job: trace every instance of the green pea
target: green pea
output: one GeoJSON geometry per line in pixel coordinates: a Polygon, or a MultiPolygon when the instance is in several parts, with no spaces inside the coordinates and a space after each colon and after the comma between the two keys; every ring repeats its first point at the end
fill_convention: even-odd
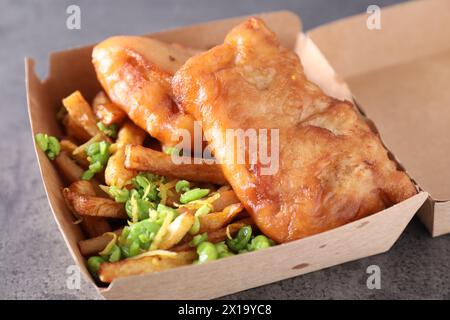
{"type": "Polygon", "coordinates": [[[87,158],[90,163],[88,171],[85,171],[82,177],[83,180],[91,180],[94,174],[102,171],[108,160],[110,155],[109,148],[109,143],[103,141],[98,142],[94,142],[87,145],[86,149],[87,158]]]}
{"type": "Polygon", "coordinates": [[[126,212],[130,219],[133,219],[133,210],[136,210],[137,214],[137,218],[139,222],[140,221],[148,218],[149,216],[149,210],[153,208],[154,204],[148,201],[139,198],[138,194],[136,192],[132,192],[132,196],[126,201],[125,206],[126,212]]]}
{"type": "Polygon", "coordinates": [[[40,148],[41,150],[45,152],[48,148],[48,137],[47,135],[42,133],[39,133],[35,135],[35,140],[37,144],[40,148]]]}
{"type": "Polygon", "coordinates": [[[142,198],[151,201],[155,201],[159,200],[157,187],[155,183],[151,183],[147,185],[147,186],[143,191],[143,193],[142,198]]]}
{"type": "Polygon", "coordinates": [[[268,238],[266,236],[262,235],[259,235],[257,236],[251,240],[251,242],[248,246],[248,250],[250,251],[254,251],[270,247],[271,245],[268,238]]]}
{"type": "Polygon", "coordinates": [[[103,166],[100,162],[96,162],[89,165],[89,170],[96,173],[101,171],[103,167],[103,166]]]}
{"type": "Polygon", "coordinates": [[[108,194],[113,197],[116,202],[120,203],[124,203],[129,199],[130,195],[130,194],[129,190],[125,188],[123,189],[121,189],[115,186],[112,186],[108,188],[108,194]]]}
{"type": "Polygon", "coordinates": [[[121,251],[119,247],[120,246],[114,245],[109,254],[109,261],[111,262],[115,262],[120,260],[121,255],[121,251]]]}
{"type": "Polygon", "coordinates": [[[205,204],[206,205],[203,205],[199,208],[196,210],[195,215],[197,217],[202,217],[206,215],[211,212],[211,207],[205,204]]]}
{"type": "Polygon", "coordinates": [[[49,136],[48,141],[48,147],[47,156],[53,161],[60,152],[60,144],[58,140],[54,137],[53,136],[49,136]]]}
{"type": "Polygon", "coordinates": [[[224,258],[231,256],[234,256],[235,254],[233,252],[229,251],[222,253],[219,255],[219,259],[224,258]]]}
{"type": "Polygon", "coordinates": [[[176,209],[166,206],[160,203],[157,207],[158,218],[157,222],[162,223],[162,222],[168,213],[171,212],[173,213],[174,217],[178,216],[178,213],[176,209]]]}
{"type": "Polygon", "coordinates": [[[183,193],[180,197],[180,202],[184,204],[200,199],[204,197],[209,194],[210,190],[208,189],[204,189],[196,188],[183,193]]]}
{"type": "Polygon", "coordinates": [[[94,172],[90,170],[86,170],[83,174],[81,178],[83,179],[81,180],[89,180],[93,178],[91,177],[93,177],[95,173],[94,172]]]}
{"type": "Polygon", "coordinates": [[[134,241],[130,246],[129,252],[129,256],[132,257],[138,255],[140,252],[140,246],[138,242],[134,241]]]}
{"type": "Polygon", "coordinates": [[[109,158],[109,153],[101,153],[99,152],[87,157],[89,158],[88,159],[91,164],[97,162],[101,164],[102,166],[106,164],[109,158]]]}
{"type": "Polygon", "coordinates": [[[144,234],[140,234],[138,237],[141,243],[146,243],[150,241],[150,235],[144,234]]]}
{"type": "Polygon", "coordinates": [[[45,152],[47,156],[50,160],[54,160],[56,157],[60,152],[60,144],[57,138],[53,137],[54,136],[49,136],[46,134],[45,134],[40,133],[36,134],[35,139],[36,143],[41,150],[45,152]]]}
{"type": "Polygon", "coordinates": [[[121,251],[121,255],[126,258],[129,258],[130,256],[130,248],[128,246],[124,245],[120,245],[119,247],[121,251]]]}
{"type": "Polygon", "coordinates": [[[199,264],[218,259],[218,253],[214,244],[210,242],[205,241],[200,244],[197,248],[197,252],[198,256],[199,256],[198,261],[199,264]]]}
{"type": "Polygon", "coordinates": [[[125,238],[125,240],[128,236],[130,232],[130,228],[129,226],[125,226],[122,231],[120,235],[119,240],[122,238],[125,238]]]}
{"type": "Polygon", "coordinates": [[[117,134],[117,125],[113,124],[109,126],[107,126],[103,123],[102,122],[98,122],[97,125],[98,128],[106,135],[112,138],[116,138],[117,134]]]}
{"type": "Polygon", "coordinates": [[[87,264],[88,270],[89,270],[91,274],[96,275],[100,269],[101,262],[102,263],[107,261],[102,257],[100,256],[93,256],[88,259],[87,264]]]}
{"type": "Polygon", "coordinates": [[[181,180],[177,182],[175,188],[176,192],[179,193],[182,191],[183,192],[185,192],[189,190],[190,184],[188,181],[184,180],[181,180]]]}
{"type": "Polygon", "coordinates": [[[133,182],[134,186],[138,189],[145,189],[150,183],[150,182],[145,176],[141,175],[137,175],[133,180],[133,182]]]}
{"type": "Polygon", "coordinates": [[[98,142],[92,142],[94,143],[90,143],[86,148],[86,153],[88,156],[92,156],[98,153],[99,153],[100,147],[98,142]]]}
{"type": "Polygon", "coordinates": [[[190,234],[193,235],[197,234],[199,232],[201,224],[200,226],[200,219],[196,216],[194,216],[194,222],[190,230],[189,231],[190,234]]]}
{"type": "MultiPolygon", "coordinates": [[[[159,231],[160,225],[147,219],[134,224],[129,227],[129,233],[127,237],[128,242],[132,244],[136,243],[142,248],[147,248],[157,232],[159,231]]],[[[132,252],[129,253],[132,254],[132,252]]]]}
{"type": "Polygon", "coordinates": [[[109,154],[109,143],[108,143],[104,141],[100,141],[99,144],[99,152],[101,155],[105,155],[109,154]]]}
{"type": "Polygon", "coordinates": [[[211,208],[207,205],[203,205],[198,209],[196,211],[194,217],[194,223],[189,232],[192,235],[194,235],[198,233],[201,227],[200,218],[208,214],[211,210],[211,208]]]}
{"type": "Polygon", "coordinates": [[[242,250],[245,249],[251,238],[252,233],[252,229],[251,226],[246,226],[244,227],[243,227],[239,230],[237,235],[236,238],[232,239],[227,239],[227,244],[230,249],[236,253],[237,253],[242,250]]]}
{"type": "Polygon", "coordinates": [[[194,247],[196,247],[200,244],[208,239],[208,235],[205,231],[205,233],[194,236],[190,242],[189,241],[189,246],[194,247]]]}
{"type": "Polygon", "coordinates": [[[224,241],[220,241],[222,242],[219,242],[215,244],[217,252],[220,254],[221,253],[228,251],[228,248],[225,242],[224,241]]]}
{"type": "Polygon", "coordinates": [[[224,241],[222,241],[217,243],[216,242],[215,246],[218,253],[218,257],[221,258],[223,258],[234,255],[234,253],[230,252],[230,251],[228,247],[224,241]]]}

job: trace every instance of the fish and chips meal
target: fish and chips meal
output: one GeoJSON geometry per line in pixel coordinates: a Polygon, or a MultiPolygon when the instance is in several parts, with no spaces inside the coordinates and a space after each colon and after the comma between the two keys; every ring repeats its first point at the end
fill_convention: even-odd
{"type": "Polygon", "coordinates": [[[61,192],[76,224],[80,224],[87,239],[79,241],[79,248],[93,277],[100,283],[110,283],[116,278],[161,271],[192,263],[198,264],[266,248],[326,231],[383,210],[414,195],[417,191],[410,179],[391,158],[380,139],[350,101],[341,101],[329,96],[306,78],[300,59],[296,53],[281,46],[275,34],[258,18],[250,18],[230,31],[222,44],[205,51],[138,36],[116,36],[99,43],[92,51],[92,62],[102,89],[90,102],[77,90],[62,100],[62,106],[57,116],[65,135],[57,138],[40,132],[35,137],[36,143],[58,169],[67,185],[61,192]],[[230,130],[252,132],[256,142],[266,141],[273,167],[262,158],[261,144],[256,149],[249,143],[231,143],[227,138],[230,130]],[[196,122],[201,125],[202,141],[195,141],[196,122]],[[234,155],[243,153],[242,162],[234,155]],[[207,150],[211,157],[203,157],[207,150]]]}

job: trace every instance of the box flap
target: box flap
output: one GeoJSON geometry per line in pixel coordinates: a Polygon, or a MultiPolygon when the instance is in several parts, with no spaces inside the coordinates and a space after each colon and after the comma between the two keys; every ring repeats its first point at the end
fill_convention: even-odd
{"type": "Polygon", "coordinates": [[[387,147],[391,150],[405,167],[412,178],[436,200],[450,200],[450,171],[448,167],[450,163],[450,93],[448,89],[450,81],[450,0],[431,0],[410,2],[386,8],[381,11],[381,30],[369,30],[366,23],[369,15],[363,14],[332,23],[313,30],[308,34],[333,67],[349,86],[357,102],[361,105],[368,117],[375,122],[387,147]]]}

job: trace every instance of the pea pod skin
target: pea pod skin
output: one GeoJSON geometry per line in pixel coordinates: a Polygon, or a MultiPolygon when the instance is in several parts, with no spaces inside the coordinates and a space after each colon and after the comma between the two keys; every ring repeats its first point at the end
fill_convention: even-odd
{"type": "Polygon", "coordinates": [[[245,249],[251,238],[252,234],[252,230],[251,226],[245,226],[240,229],[235,239],[227,239],[226,243],[227,243],[228,246],[233,252],[238,253],[241,251],[245,249]]]}

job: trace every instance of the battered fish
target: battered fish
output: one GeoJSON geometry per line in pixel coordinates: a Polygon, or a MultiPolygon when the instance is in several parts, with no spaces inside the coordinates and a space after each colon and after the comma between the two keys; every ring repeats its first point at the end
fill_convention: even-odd
{"type": "Polygon", "coordinates": [[[166,146],[173,146],[178,142],[183,129],[193,133],[193,118],[179,109],[172,99],[171,84],[171,79],[173,75],[189,57],[197,51],[177,45],[167,44],[154,39],[132,36],[117,36],[108,39],[95,46],[92,55],[94,65],[98,79],[112,101],[126,112],[132,121],[166,146]]]}
{"type": "MultiPolygon", "coordinates": [[[[293,52],[280,46],[275,34],[268,29],[261,19],[252,18],[230,31],[222,45],[189,59],[175,75],[172,81],[172,88],[178,105],[202,123],[203,129],[217,159],[223,163],[222,168],[227,179],[260,229],[268,236],[278,242],[287,242],[334,228],[384,209],[408,198],[416,193],[415,187],[404,172],[399,171],[378,137],[360,116],[350,102],[337,100],[328,96],[317,86],[306,79],[299,57],[293,52]],[[237,146],[226,142],[226,129],[277,129],[279,134],[278,170],[272,174],[262,174],[262,169],[265,165],[258,156],[257,163],[229,161],[229,155],[238,151],[237,146]]],[[[243,149],[249,159],[250,145],[246,144],[243,149]]],[[[268,139],[269,150],[275,150],[272,140],[268,139]]],[[[256,131],[259,138],[262,131],[256,131]]]]}

